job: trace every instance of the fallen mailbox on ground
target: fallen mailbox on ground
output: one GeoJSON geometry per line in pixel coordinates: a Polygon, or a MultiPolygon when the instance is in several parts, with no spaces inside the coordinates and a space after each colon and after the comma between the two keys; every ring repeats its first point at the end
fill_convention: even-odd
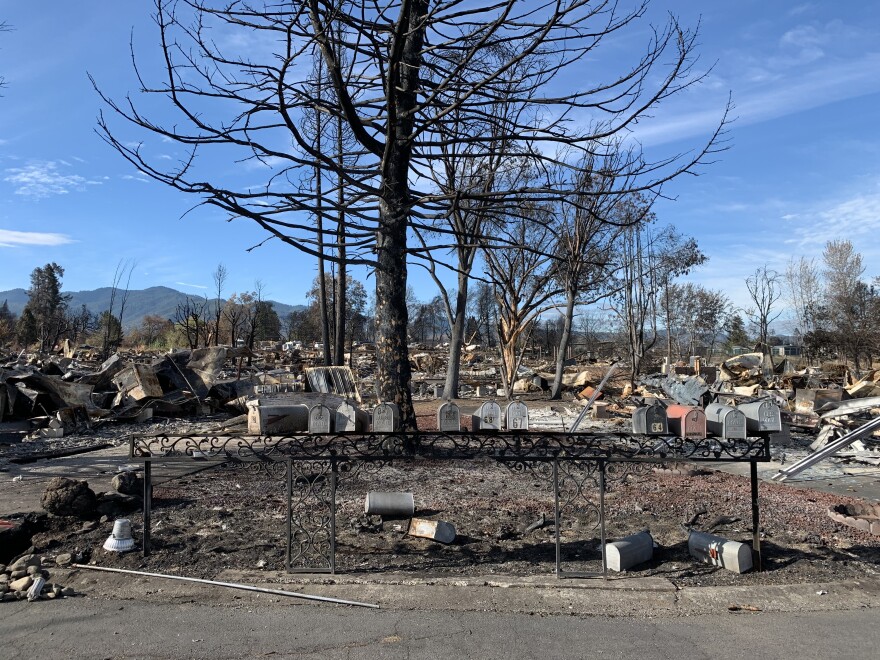
{"type": "Polygon", "coordinates": [[[432,520],[411,518],[408,535],[433,540],[445,544],[450,544],[456,539],[456,531],[454,526],[449,522],[438,520],[432,520]]]}

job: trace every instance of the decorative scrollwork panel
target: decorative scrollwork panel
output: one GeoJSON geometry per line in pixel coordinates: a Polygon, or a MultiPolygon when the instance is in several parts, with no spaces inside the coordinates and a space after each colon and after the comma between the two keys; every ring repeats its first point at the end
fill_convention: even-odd
{"type": "Polygon", "coordinates": [[[606,573],[601,551],[605,542],[604,513],[604,461],[558,461],[553,464],[555,504],[556,538],[556,570],[559,577],[599,575],[606,573]],[[597,530],[600,543],[598,553],[595,548],[594,540],[597,530]],[[576,565],[573,570],[565,570],[568,564],[576,565]]]}
{"type": "Polygon", "coordinates": [[[299,461],[289,460],[287,464],[288,505],[287,514],[288,542],[287,567],[289,571],[335,572],[335,549],[336,469],[332,461],[299,461]]]}

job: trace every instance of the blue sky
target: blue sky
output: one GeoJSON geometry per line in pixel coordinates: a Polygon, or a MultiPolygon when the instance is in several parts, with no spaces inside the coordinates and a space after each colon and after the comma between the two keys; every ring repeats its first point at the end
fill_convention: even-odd
{"type": "MultiPolygon", "coordinates": [[[[715,66],[703,85],[667,102],[639,127],[637,137],[650,149],[689,149],[707,136],[718,119],[729,92],[733,94],[736,120],[730,131],[731,148],[697,177],[684,177],[665,190],[676,199],[657,204],[658,218],[697,238],[710,261],[691,277],[746,305],[744,278],[765,262],[782,271],[790,256],[819,256],[826,240],[847,237],[865,257],[868,277],[880,274],[880,243],[873,237],[880,224],[880,2],[693,2],[653,0],[652,13],[674,12],[686,26],[701,21],[699,68],[715,66]]],[[[116,99],[137,88],[129,57],[129,38],[133,31],[139,62],[147,70],[159,60],[149,2],[94,0],[77,3],[0,1],[0,18],[14,30],[0,35],[0,73],[8,82],[0,102],[0,290],[28,286],[31,270],[52,260],[65,267],[64,287],[72,291],[110,285],[118,259],[136,260],[132,288],[163,285],[198,294],[211,289],[211,274],[221,261],[230,271],[225,293],[252,289],[257,278],[266,284],[266,296],[292,304],[301,303],[315,273],[314,260],[273,242],[250,253],[244,251],[266,236],[245,219],[229,223],[216,211],[199,208],[183,216],[195,200],[144,178],[98,138],[94,130],[101,103],[89,85],[88,72],[116,99]]],[[[634,32],[610,44],[606,56],[643,45],[645,33],[634,32]]],[[[410,269],[420,298],[435,295],[429,279],[410,269]]],[[[175,144],[155,145],[158,155],[171,161],[181,155],[175,144]]],[[[261,173],[243,166],[239,176],[253,178],[261,173]]]]}

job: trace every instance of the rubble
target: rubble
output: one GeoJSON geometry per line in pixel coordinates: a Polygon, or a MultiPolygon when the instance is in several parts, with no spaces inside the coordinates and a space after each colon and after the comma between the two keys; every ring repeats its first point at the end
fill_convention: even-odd
{"type": "MultiPolygon", "coordinates": [[[[369,348],[356,349],[351,356],[350,367],[325,369],[308,349],[290,350],[281,355],[274,350],[254,351],[251,365],[244,364],[245,352],[228,349],[178,351],[165,355],[120,353],[103,363],[86,360],[82,351],[75,351],[67,363],[57,360],[44,368],[23,362],[1,373],[0,405],[5,406],[6,416],[0,424],[13,424],[17,427],[0,426],[0,432],[34,436],[33,448],[59,446],[91,425],[93,436],[107,438],[118,423],[132,423],[119,431],[138,432],[135,422],[145,424],[146,432],[198,432],[235,434],[279,432],[266,425],[249,431],[247,411],[262,408],[294,406],[305,423],[295,427],[301,431],[333,433],[337,409],[354,409],[355,424],[376,405],[371,388],[375,372],[375,357],[369,348]],[[37,437],[40,430],[61,428],[62,438],[37,437]],[[76,398],[89,391],[89,405],[63,400],[71,392],[76,398]],[[7,406],[10,383],[18,393],[14,409],[7,406]],[[73,391],[55,386],[56,381],[77,386],[73,391]],[[338,388],[333,374],[343,375],[338,388]],[[318,420],[327,420],[328,426],[319,428],[318,420]],[[353,395],[355,391],[363,402],[360,406],[353,395]],[[38,373],[37,378],[27,378],[28,373],[38,373]],[[320,387],[328,391],[306,391],[320,387]]],[[[853,387],[874,377],[866,377],[842,387],[843,377],[832,383],[817,369],[801,374],[771,374],[762,365],[760,379],[754,370],[758,368],[752,358],[734,360],[725,368],[731,375],[712,384],[705,367],[663,378],[667,386],[641,384],[630,399],[623,382],[629,375],[624,372],[605,388],[601,413],[609,416],[591,423],[585,415],[585,430],[612,429],[627,423],[638,402],[660,410],[676,397],[703,405],[710,398],[729,406],[770,404],[781,407],[782,419],[790,421],[797,415],[808,416],[824,434],[823,443],[833,442],[835,436],[861,423],[880,406],[880,397],[852,398],[852,392],[869,391],[853,387]]],[[[528,548],[512,545],[523,540],[521,531],[549,503],[522,497],[522,510],[508,511],[513,506],[506,500],[497,520],[489,502],[494,505],[500,492],[507,498],[510,479],[492,480],[483,472],[468,482],[474,493],[457,489],[457,476],[432,487],[441,489],[428,498],[418,479],[408,482],[379,481],[369,487],[391,492],[414,490],[426,509],[418,514],[430,518],[441,516],[453,521],[452,542],[458,529],[460,542],[446,548],[406,536],[406,521],[363,532],[358,539],[376,543],[376,547],[365,550],[357,559],[391,565],[407,566],[409,559],[397,560],[397,544],[445,553],[438,557],[438,566],[444,566],[451,556],[465,559],[473,544],[511,543],[508,560],[520,571],[528,571],[538,551],[552,530],[542,532],[543,526],[554,527],[553,518],[541,518],[547,523],[532,530],[528,548]],[[485,492],[476,493],[485,478],[485,492]],[[472,517],[466,509],[479,509],[472,517]]],[[[547,362],[532,361],[519,374],[517,389],[527,390],[522,397],[528,405],[527,413],[511,417],[502,400],[499,409],[481,410],[474,425],[470,413],[483,402],[466,399],[494,397],[501,380],[493,351],[474,346],[463,362],[459,395],[454,401],[420,401],[429,412],[419,415],[420,428],[431,428],[430,424],[450,433],[480,428],[487,416],[485,430],[526,428],[547,429],[550,417],[567,431],[563,414],[575,416],[580,409],[573,399],[579,391],[589,398],[596,391],[609,363],[593,363],[581,356],[565,365],[563,400],[554,407],[565,411],[554,416],[531,402],[546,397],[542,390],[554,378],[547,362]]],[[[242,562],[251,566],[259,559],[274,564],[271,556],[266,561],[265,538],[254,532],[252,511],[233,519],[224,518],[223,540],[218,540],[220,526],[202,519],[198,536],[214,534],[192,551],[200,556],[226,557],[228,552],[242,552],[242,562]],[[250,556],[236,534],[261,548],[261,554],[250,556]]],[[[127,470],[114,477],[115,493],[97,494],[91,516],[110,520],[129,511],[134,524],[143,486],[138,474],[127,470]]],[[[418,358],[419,365],[426,371],[414,374],[414,398],[433,398],[443,387],[445,367],[444,350],[431,348],[420,351],[432,359],[418,358]]],[[[673,556],[681,563],[687,551],[680,536],[673,538],[668,531],[658,527],[656,533],[662,548],[660,563],[673,556]]],[[[157,521],[170,536],[187,527],[185,520],[190,509],[185,504],[180,511],[160,504],[168,518],[157,521]]],[[[101,554],[100,546],[109,531],[95,521],[91,526],[58,533],[58,539],[92,534],[89,543],[101,554]]],[[[210,498],[226,506],[228,494],[242,480],[223,480],[213,471],[203,478],[219,481],[210,498]]],[[[656,514],[646,502],[662,501],[654,491],[637,505],[646,511],[637,524],[654,528],[656,514]]],[[[55,558],[58,566],[71,566],[80,547],[65,539],[64,553],[55,558]]],[[[161,489],[168,500],[195,498],[199,492],[173,486],[161,489]]],[[[396,427],[394,412],[371,419],[374,431],[396,427]]],[[[704,472],[679,472],[658,476],[662,479],[706,479],[704,472]]],[[[366,490],[350,496],[349,508],[362,515],[366,490]]],[[[276,516],[272,524],[277,526],[279,502],[262,491],[255,491],[269,502],[267,514],[276,516]]],[[[645,424],[661,424],[661,434],[666,436],[666,418],[645,415],[645,424]]],[[[621,525],[614,533],[618,539],[632,532],[634,527],[621,525]]],[[[820,516],[827,528],[835,524],[823,514],[829,503],[823,500],[820,516]]],[[[752,425],[748,436],[774,432],[752,425]]],[[[417,472],[423,481],[434,483],[432,471],[417,472]]],[[[443,520],[423,520],[434,526],[434,537],[443,520]]],[[[829,534],[822,532],[822,543],[834,544],[829,534]]],[[[703,482],[694,482],[695,490],[704,491],[703,482]]],[[[739,509],[736,515],[748,517],[748,509],[739,509]]],[[[410,529],[417,532],[420,519],[415,519],[410,529]]],[[[634,511],[626,511],[625,519],[628,525],[634,511]]],[[[720,493],[730,492],[726,481],[720,493]]],[[[176,561],[168,552],[165,561],[176,561]]],[[[357,571],[357,564],[346,566],[357,571]]],[[[589,410],[599,410],[596,403],[589,410]]]]}
{"type": "Polygon", "coordinates": [[[133,471],[123,471],[114,476],[111,483],[114,489],[119,493],[132,496],[140,497],[143,492],[144,482],[142,473],[133,471]]]}
{"type": "Polygon", "coordinates": [[[89,487],[87,482],[70,479],[63,477],[56,477],[50,480],[41,499],[41,505],[49,513],[60,516],[71,516],[84,518],[92,516],[96,510],[97,500],[96,495],[89,487]]]}
{"type": "Polygon", "coordinates": [[[74,596],[77,592],[71,587],[64,587],[58,584],[48,582],[50,574],[46,567],[54,565],[63,565],[49,556],[27,554],[18,558],[6,567],[0,565],[0,599],[4,602],[28,599],[28,602],[74,596]],[[27,575],[16,577],[25,567],[28,571],[27,575]]]}

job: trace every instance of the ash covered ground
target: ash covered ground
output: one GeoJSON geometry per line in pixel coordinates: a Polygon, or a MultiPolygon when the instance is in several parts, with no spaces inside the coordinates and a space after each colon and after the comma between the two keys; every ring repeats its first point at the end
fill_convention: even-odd
{"type": "MultiPolygon", "coordinates": [[[[340,476],[337,494],[337,571],[360,573],[392,572],[417,575],[459,576],[551,574],[555,568],[554,492],[548,471],[511,469],[490,460],[442,461],[408,461],[340,476]],[[364,497],[368,491],[406,491],[414,493],[417,517],[450,521],[456,528],[456,542],[446,545],[407,535],[408,521],[364,516],[364,497]]],[[[752,543],[749,478],[710,469],[669,463],[610,480],[606,501],[606,536],[609,541],[647,528],[657,543],[654,560],[631,571],[628,575],[664,577],[681,586],[821,582],[876,576],[880,570],[880,538],[833,521],[826,514],[830,506],[859,503],[859,499],[781,484],[760,483],[763,571],[738,574],[696,562],[688,553],[686,523],[736,541],[752,543]]],[[[139,552],[120,555],[102,550],[113,520],[95,525],[75,519],[33,515],[32,550],[48,555],[71,552],[101,565],[210,578],[229,568],[283,571],[286,551],[286,483],[276,475],[240,468],[211,468],[168,480],[154,487],[152,555],[143,558],[139,552]]],[[[600,571],[600,536],[595,507],[599,491],[587,480],[583,495],[565,508],[559,530],[564,571],[600,571]]],[[[417,403],[421,430],[434,429],[437,401],[417,403]]],[[[571,424],[545,405],[533,413],[537,424],[571,424]]],[[[104,430],[90,440],[95,443],[122,443],[129,429],[104,430]]],[[[811,438],[794,436],[787,446],[773,450],[795,452],[808,446],[811,438]]],[[[150,429],[178,432],[193,428],[189,422],[177,421],[150,429]]],[[[141,513],[136,511],[128,515],[140,541],[141,513]]],[[[617,429],[624,421],[612,419],[601,423],[617,429]]],[[[27,450],[5,448],[6,457],[27,450]]],[[[89,443],[86,438],[72,441],[77,447],[89,443]]]]}

